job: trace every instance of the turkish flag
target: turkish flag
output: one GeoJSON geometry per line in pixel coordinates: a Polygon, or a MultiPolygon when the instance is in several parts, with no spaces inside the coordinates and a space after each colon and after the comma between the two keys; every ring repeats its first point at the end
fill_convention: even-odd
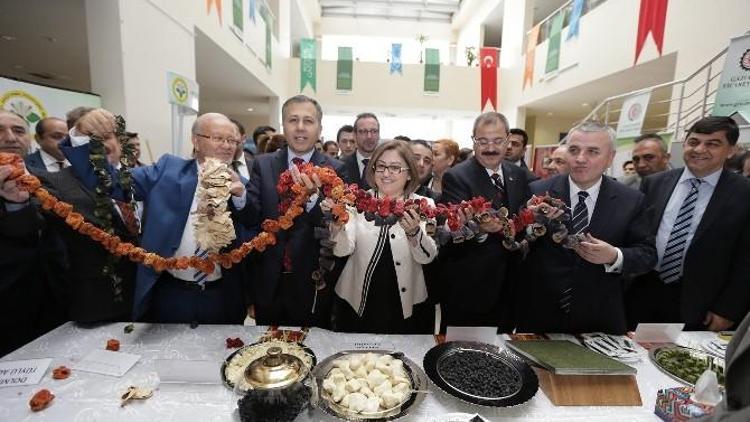
{"type": "Polygon", "coordinates": [[[482,47],[480,51],[481,81],[481,99],[480,110],[484,111],[487,101],[491,103],[493,110],[497,111],[497,77],[498,71],[497,67],[498,59],[498,50],[493,47],[482,47]]]}
{"type": "Polygon", "coordinates": [[[635,57],[634,64],[637,63],[638,59],[649,33],[652,33],[659,55],[662,54],[668,0],[641,0],[640,5],[635,57]]]}

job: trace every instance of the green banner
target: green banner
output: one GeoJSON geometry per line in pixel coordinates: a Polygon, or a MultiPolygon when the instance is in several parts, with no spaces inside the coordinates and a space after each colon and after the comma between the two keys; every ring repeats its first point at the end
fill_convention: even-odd
{"type": "Polygon", "coordinates": [[[315,39],[309,38],[302,38],[300,44],[300,91],[304,90],[305,86],[309,84],[313,91],[316,92],[316,44],[315,39]]]}
{"type": "Polygon", "coordinates": [[[271,69],[272,65],[272,33],[273,21],[270,17],[265,8],[261,8],[261,16],[265,23],[265,60],[267,68],[271,69]]]}
{"type": "Polygon", "coordinates": [[[233,25],[240,30],[240,34],[243,30],[244,19],[243,8],[243,0],[233,0],[233,25]]]}
{"type": "Polygon", "coordinates": [[[352,91],[352,74],[353,70],[352,55],[352,47],[338,47],[337,75],[336,88],[337,90],[352,91]]]}
{"type": "Polygon", "coordinates": [[[547,59],[545,69],[545,73],[549,73],[558,70],[559,65],[561,38],[561,33],[563,25],[563,12],[559,11],[552,19],[548,44],[547,59]]]}
{"type": "Polygon", "coordinates": [[[424,82],[424,92],[439,92],[440,72],[439,49],[425,48],[426,56],[424,82]]]}

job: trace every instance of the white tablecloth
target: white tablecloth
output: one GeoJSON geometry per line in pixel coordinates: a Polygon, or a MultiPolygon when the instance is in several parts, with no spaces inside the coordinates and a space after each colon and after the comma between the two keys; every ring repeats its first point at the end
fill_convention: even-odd
{"type": "MultiPolygon", "coordinates": [[[[170,324],[136,324],[133,333],[124,334],[125,323],[115,323],[89,328],[67,323],[4,357],[2,361],[38,358],[52,358],[52,363],[39,385],[0,388],[0,422],[17,421],[122,421],[126,422],[147,421],[173,422],[196,421],[239,421],[236,405],[238,396],[222,385],[160,384],[155,362],[161,359],[214,361],[218,373],[221,364],[231,352],[225,345],[226,337],[239,337],[247,344],[257,340],[266,328],[234,325],[202,325],[192,330],[188,325],[170,324]],[[103,349],[110,337],[121,341],[121,351],[141,355],[141,360],[121,378],[76,371],[66,380],[52,380],[52,369],[60,365],[71,366],[94,349],[103,349]],[[156,389],[152,398],[120,407],[119,397],[131,385],[156,389]],[[31,412],[27,403],[35,392],[43,388],[49,389],[56,397],[48,408],[38,413],[31,412]]],[[[432,385],[426,398],[405,420],[430,421],[442,414],[455,412],[478,413],[489,420],[558,421],[659,421],[653,412],[657,389],[680,385],[659,371],[648,359],[646,349],[640,349],[643,359],[634,365],[638,371],[637,378],[643,403],[642,407],[554,407],[541,390],[526,404],[512,408],[485,408],[466,404],[444,393],[432,385]]],[[[383,347],[400,351],[421,366],[423,356],[435,343],[432,336],[384,336],[336,333],[312,328],[305,342],[316,354],[319,361],[341,350],[353,348],[356,341],[379,342],[383,347]]],[[[682,333],[678,344],[695,347],[712,333],[682,333]]],[[[331,420],[328,416],[319,411],[299,416],[299,420],[331,420]]]]}

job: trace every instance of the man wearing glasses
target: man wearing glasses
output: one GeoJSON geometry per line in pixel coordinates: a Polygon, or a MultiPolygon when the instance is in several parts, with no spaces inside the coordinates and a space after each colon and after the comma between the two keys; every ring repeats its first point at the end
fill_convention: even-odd
{"type": "MultiPolygon", "coordinates": [[[[200,169],[207,158],[216,158],[230,165],[239,142],[234,124],[224,115],[217,113],[206,113],[197,118],[191,130],[195,159],[186,159],[165,153],[154,165],[139,167],[131,169],[135,200],[144,201],[145,213],[141,244],[143,248],[165,257],[204,255],[206,251],[199,250],[193,230],[197,205],[197,186],[200,169]]],[[[216,265],[210,274],[191,268],[184,270],[168,270],[158,273],[151,268],[139,265],[137,270],[133,309],[133,319],[166,323],[217,324],[242,323],[246,314],[243,265],[236,265],[227,270],[216,265]]],[[[120,148],[115,138],[115,119],[112,113],[102,108],[87,113],[80,119],[70,137],[62,141],[61,148],[79,177],[86,186],[93,188],[97,183],[89,158],[89,136],[96,135],[103,138],[107,148],[120,148]]],[[[236,248],[241,238],[239,225],[250,223],[246,187],[233,171],[228,205],[237,237],[227,248],[236,248]]],[[[119,177],[115,176],[113,197],[125,198],[119,184],[119,177]]],[[[113,176],[117,172],[109,165],[108,169],[113,176]]]]}
{"type": "Polygon", "coordinates": [[[355,183],[361,188],[366,190],[371,188],[370,187],[364,176],[365,169],[373,152],[378,145],[380,140],[380,131],[379,122],[375,114],[367,112],[357,115],[354,124],[354,134],[356,145],[356,152],[347,156],[343,160],[349,178],[345,180],[347,184],[355,183]]]}
{"type": "MultiPolygon", "coordinates": [[[[443,294],[442,303],[442,318],[445,325],[474,326],[499,326],[503,331],[512,329],[510,300],[512,291],[508,275],[514,264],[510,254],[502,245],[500,232],[501,226],[495,216],[489,221],[480,225],[484,234],[465,241],[459,245],[449,243],[440,253],[443,294]]],[[[448,170],[443,177],[443,190],[442,203],[456,203],[480,196],[492,202],[493,210],[505,206],[511,214],[516,213],[530,196],[526,172],[520,168],[504,161],[508,142],[508,123],[505,116],[496,112],[489,112],[479,115],[474,123],[473,134],[474,156],[448,170]]],[[[465,218],[473,218],[470,212],[465,218]]]]}

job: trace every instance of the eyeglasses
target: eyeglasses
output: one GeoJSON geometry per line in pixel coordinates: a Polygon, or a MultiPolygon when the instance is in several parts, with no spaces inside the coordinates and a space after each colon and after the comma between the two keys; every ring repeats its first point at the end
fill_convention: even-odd
{"type": "Polygon", "coordinates": [[[481,146],[486,146],[491,144],[500,146],[508,143],[508,139],[506,138],[498,138],[490,139],[482,137],[478,138],[472,137],[473,141],[477,144],[481,146]]]}
{"type": "Polygon", "coordinates": [[[357,132],[360,135],[376,135],[379,133],[379,129],[357,129],[356,133],[357,132]]]}
{"type": "Polygon", "coordinates": [[[228,137],[229,138],[225,138],[216,136],[212,136],[196,133],[195,135],[202,138],[207,139],[217,144],[223,144],[225,143],[235,147],[241,143],[241,141],[237,139],[228,137]]]}
{"type": "Polygon", "coordinates": [[[384,173],[387,169],[389,173],[394,174],[399,174],[403,171],[409,169],[405,168],[404,168],[399,165],[394,165],[376,164],[374,167],[374,171],[377,173],[384,173]]]}

